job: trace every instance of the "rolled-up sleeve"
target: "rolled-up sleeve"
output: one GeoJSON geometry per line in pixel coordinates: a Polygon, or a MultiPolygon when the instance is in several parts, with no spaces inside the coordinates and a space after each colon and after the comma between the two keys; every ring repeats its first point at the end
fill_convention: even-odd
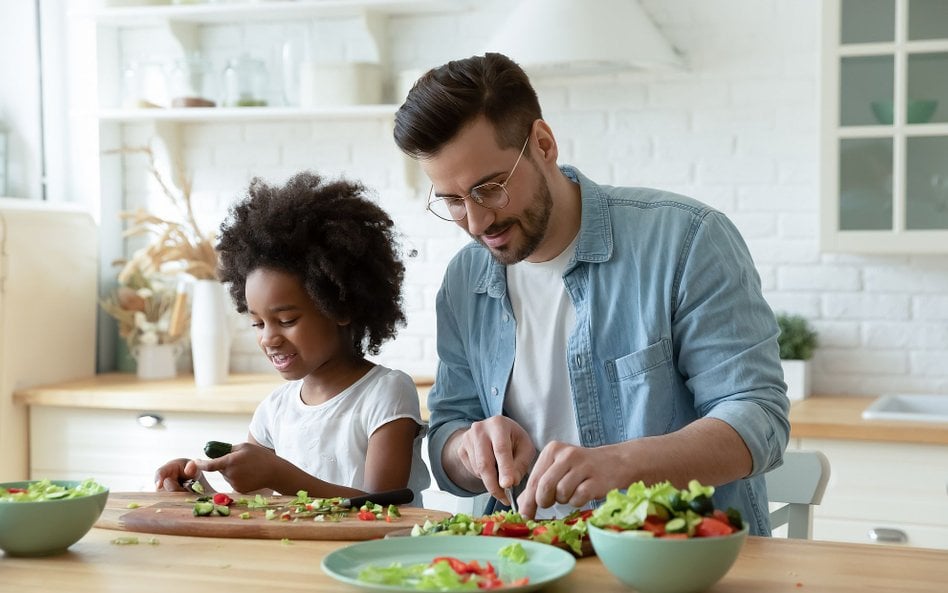
{"type": "Polygon", "coordinates": [[[673,328],[679,370],[686,379],[688,387],[694,394],[698,416],[716,418],[729,424],[743,439],[753,458],[752,475],[758,475],[780,464],[789,438],[789,407],[777,343],[779,331],[773,312],[761,293],[760,280],[747,247],[736,228],[723,214],[712,211],[702,218],[689,247],[682,253],[673,328]]]}

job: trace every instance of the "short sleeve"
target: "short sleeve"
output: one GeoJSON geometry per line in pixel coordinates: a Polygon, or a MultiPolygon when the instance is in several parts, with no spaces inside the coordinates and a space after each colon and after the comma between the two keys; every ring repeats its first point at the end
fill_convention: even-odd
{"type": "Polygon", "coordinates": [[[402,418],[411,418],[420,426],[424,426],[421,416],[418,392],[414,382],[409,375],[401,371],[393,370],[388,370],[366,389],[362,397],[364,404],[362,412],[366,434],[370,436],[379,428],[392,421],[402,418]]]}

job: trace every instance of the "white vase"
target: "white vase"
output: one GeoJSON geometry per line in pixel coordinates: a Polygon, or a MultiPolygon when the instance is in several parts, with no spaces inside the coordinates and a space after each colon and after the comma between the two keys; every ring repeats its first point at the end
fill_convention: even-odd
{"type": "Polygon", "coordinates": [[[227,313],[229,305],[229,299],[224,285],[215,280],[196,280],[192,296],[191,329],[190,333],[194,376],[195,384],[199,387],[217,385],[226,382],[229,370],[230,350],[230,336],[227,313]]]}
{"type": "Polygon", "coordinates": [[[810,364],[810,360],[781,360],[784,376],[784,380],[787,385],[787,396],[792,401],[797,401],[802,400],[809,396],[811,391],[810,364]]]}
{"type": "Polygon", "coordinates": [[[176,377],[176,359],[181,350],[176,344],[149,344],[136,346],[132,353],[137,363],[137,375],[139,379],[148,380],[168,379],[176,377]]]}

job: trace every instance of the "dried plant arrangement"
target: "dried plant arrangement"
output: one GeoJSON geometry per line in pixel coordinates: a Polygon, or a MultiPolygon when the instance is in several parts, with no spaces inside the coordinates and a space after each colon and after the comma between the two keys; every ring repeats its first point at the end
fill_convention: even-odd
{"type": "Polygon", "coordinates": [[[180,215],[180,221],[157,216],[144,209],[120,212],[119,217],[130,222],[129,228],[123,233],[124,237],[149,235],[154,239],[127,259],[117,259],[112,264],[122,267],[117,277],[118,285],[109,297],[100,302],[103,309],[118,321],[120,334],[126,341],[132,353],[140,346],[174,343],[187,336],[189,320],[186,292],[179,287],[178,276],[187,274],[199,280],[217,280],[218,257],[213,245],[215,236],[202,232],[194,216],[191,201],[192,180],[178,167],[179,190],[175,191],[157,166],[155,154],[149,145],[111,150],[106,153],[137,153],[147,156],[147,170],[180,215]]]}
{"type": "Polygon", "coordinates": [[[201,230],[194,217],[191,200],[192,180],[179,166],[180,192],[175,192],[157,167],[154,152],[150,146],[124,147],[110,152],[141,153],[147,157],[149,172],[158,184],[164,194],[181,215],[182,221],[171,220],[157,216],[141,208],[134,211],[125,211],[118,214],[122,219],[130,221],[131,225],[124,233],[125,237],[153,235],[156,239],[128,261],[120,260],[116,263],[125,265],[118,278],[120,285],[137,268],[147,271],[167,272],[169,268],[186,273],[197,279],[217,279],[217,254],[213,247],[214,234],[206,234],[201,230]]]}

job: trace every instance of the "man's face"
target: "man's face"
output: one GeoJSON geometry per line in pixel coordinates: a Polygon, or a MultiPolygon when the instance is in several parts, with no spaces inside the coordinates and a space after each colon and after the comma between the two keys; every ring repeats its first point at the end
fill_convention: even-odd
{"type": "MultiPolygon", "coordinates": [[[[487,182],[506,183],[506,191],[510,201],[503,208],[493,209],[480,206],[471,198],[465,199],[468,214],[456,223],[474,239],[486,247],[499,262],[506,265],[513,264],[528,258],[541,244],[547,233],[552,207],[552,199],[547,181],[526,153],[511,176],[511,170],[517,161],[518,148],[501,149],[497,144],[493,129],[486,119],[480,118],[464,129],[434,156],[421,161],[422,167],[433,183],[433,198],[468,196],[473,187],[487,182]]],[[[528,140],[527,153],[530,149],[528,140]]]]}

